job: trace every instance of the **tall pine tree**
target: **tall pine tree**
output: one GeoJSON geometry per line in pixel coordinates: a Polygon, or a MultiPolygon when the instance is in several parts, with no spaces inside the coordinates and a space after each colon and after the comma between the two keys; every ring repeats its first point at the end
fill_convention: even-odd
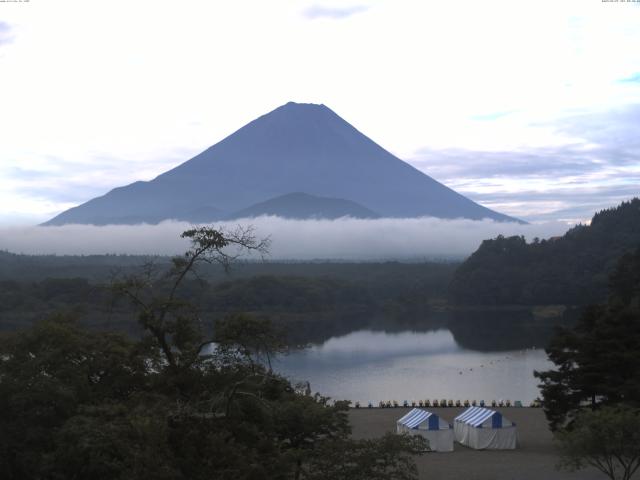
{"type": "Polygon", "coordinates": [[[635,252],[624,255],[619,261],[616,269],[610,278],[610,295],[607,304],[588,307],[576,326],[571,329],[560,329],[547,350],[550,359],[557,369],[534,373],[542,382],[541,387],[546,415],[552,429],[557,430],[572,420],[579,411],[586,407],[594,409],[606,404],[625,404],[640,407],[640,325],[640,247],[635,252]]]}

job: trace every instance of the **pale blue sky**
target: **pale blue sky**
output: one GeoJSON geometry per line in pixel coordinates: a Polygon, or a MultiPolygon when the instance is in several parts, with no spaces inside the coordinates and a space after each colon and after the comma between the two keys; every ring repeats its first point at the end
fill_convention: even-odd
{"type": "Polygon", "coordinates": [[[488,207],[532,221],[553,220],[577,221],[589,218],[592,212],[640,194],[640,27],[640,4],[602,2],[598,0],[461,0],[456,2],[379,0],[363,1],[251,0],[232,2],[182,1],[126,1],[94,2],[59,0],[54,2],[0,3],[0,126],[0,225],[37,223],[115,187],[137,180],[148,180],[199,153],[254,118],[290,100],[326,104],[353,125],[405,161],[488,207]]]}

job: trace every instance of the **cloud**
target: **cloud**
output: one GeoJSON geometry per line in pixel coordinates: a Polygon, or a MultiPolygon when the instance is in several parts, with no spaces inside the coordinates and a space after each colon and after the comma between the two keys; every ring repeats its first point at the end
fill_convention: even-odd
{"type": "Polygon", "coordinates": [[[634,104],[624,108],[606,112],[574,115],[564,117],[546,125],[554,128],[557,132],[567,134],[575,138],[574,143],[544,147],[529,147],[525,150],[503,151],[478,151],[462,149],[435,149],[427,148],[419,149],[411,160],[415,164],[435,172],[443,178],[447,178],[461,174],[467,177],[502,177],[510,175],[544,174],[555,178],[558,174],[573,175],[601,170],[606,166],[625,166],[637,164],[640,157],[640,137],[637,133],[637,127],[640,123],[640,104],[634,104]]]}
{"type": "MultiPolygon", "coordinates": [[[[258,238],[270,236],[272,243],[269,258],[274,260],[291,259],[303,260],[322,259],[349,260],[413,260],[464,257],[476,250],[482,240],[500,235],[524,235],[529,239],[536,237],[545,238],[564,233],[568,226],[559,222],[534,225],[465,220],[445,220],[433,218],[364,220],[346,218],[335,220],[293,220],[276,217],[260,217],[215,225],[232,229],[236,224],[253,225],[258,238]]],[[[97,226],[73,225],[54,227],[0,227],[0,249],[16,253],[37,254],[156,254],[171,255],[183,253],[189,245],[178,234],[191,227],[189,223],[168,221],[158,225],[116,226],[97,226]]]]}
{"type": "Polygon", "coordinates": [[[640,161],[631,152],[599,147],[586,151],[579,146],[543,149],[532,149],[528,152],[479,152],[458,150],[440,151],[423,151],[420,160],[411,161],[413,165],[471,199],[495,210],[529,221],[546,221],[550,219],[572,222],[587,221],[595,211],[610,207],[635,196],[640,196],[640,161]]]}
{"type": "Polygon", "coordinates": [[[482,121],[486,121],[495,120],[510,115],[517,112],[517,110],[508,110],[504,111],[500,111],[483,114],[481,114],[470,116],[474,120],[482,121]]]}
{"type": "MultiPolygon", "coordinates": [[[[604,112],[576,114],[562,118],[555,122],[558,131],[580,136],[586,142],[597,143],[606,152],[623,155],[630,150],[634,152],[635,159],[637,162],[637,155],[640,151],[640,137],[637,131],[637,126],[640,121],[640,104],[636,103],[624,107],[612,109],[604,112]]],[[[612,157],[608,161],[620,161],[612,157]]]]}
{"type": "Polygon", "coordinates": [[[444,149],[424,148],[417,151],[411,162],[416,167],[470,198],[498,211],[530,221],[545,221],[551,218],[566,221],[584,221],[590,219],[594,211],[613,206],[626,199],[640,195],[640,137],[637,133],[637,126],[640,122],[640,104],[632,104],[625,107],[602,112],[576,113],[532,126],[549,128],[571,140],[554,146],[534,147],[509,150],[475,150],[455,148],[444,149]]]}
{"type": "Polygon", "coordinates": [[[629,76],[619,80],[619,82],[624,83],[640,83],[640,71],[629,76]]]}
{"type": "Polygon", "coordinates": [[[640,195],[637,185],[640,181],[640,175],[636,180],[636,185],[628,185],[583,189],[579,188],[573,189],[568,188],[564,190],[558,189],[547,192],[529,191],[520,191],[515,195],[503,192],[474,194],[474,199],[483,204],[498,208],[508,206],[513,210],[529,211],[528,215],[523,216],[540,222],[553,221],[563,221],[572,223],[585,222],[591,218],[595,212],[617,205],[640,195]]]}
{"type": "Polygon", "coordinates": [[[0,21],[0,45],[5,44],[11,43],[13,40],[13,35],[11,27],[9,24],[3,21],[0,21]]]}
{"type": "MultiPolygon", "coordinates": [[[[56,213],[104,194],[117,187],[126,185],[139,180],[148,180],[186,160],[191,153],[184,153],[178,149],[162,152],[160,161],[156,158],[128,160],[103,153],[96,153],[81,159],[70,160],[52,155],[36,156],[28,153],[20,160],[7,159],[4,165],[0,166],[0,176],[5,184],[4,194],[46,200],[53,208],[45,213],[40,208],[36,215],[41,214],[40,221],[45,221],[50,213],[56,213]]],[[[0,223],[8,224],[3,211],[0,215],[0,223]]],[[[0,192],[0,200],[5,200],[0,192]]],[[[15,154],[13,158],[21,158],[15,154]]]]}
{"type": "Polygon", "coordinates": [[[356,5],[344,7],[327,7],[319,5],[312,5],[303,11],[304,16],[310,19],[326,18],[335,19],[341,19],[349,17],[356,14],[361,13],[369,9],[369,6],[360,5],[356,5]]]}
{"type": "Polygon", "coordinates": [[[433,355],[450,353],[459,351],[460,347],[456,342],[451,332],[447,330],[439,330],[427,332],[401,332],[397,333],[369,331],[361,331],[353,332],[343,336],[331,338],[322,345],[314,345],[296,358],[297,363],[312,361],[321,358],[324,365],[340,368],[345,365],[345,360],[348,360],[349,364],[371,362],[372,359],[378,361],[382,358],[391,358],[408,357],[416,355],[433,355]],[[389,337],[395,338],[391,343],[389,337]]]}

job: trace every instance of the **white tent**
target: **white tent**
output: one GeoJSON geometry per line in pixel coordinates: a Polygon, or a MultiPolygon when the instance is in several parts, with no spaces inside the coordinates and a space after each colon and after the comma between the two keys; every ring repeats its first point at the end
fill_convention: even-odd
{"type": "Polygon", "coordinates": [[[448,452],[453,451],[453,442],[454,438],[453,431],[450,425],[435,414],[431,412],[414,408],[397,421],[396,427],[397,433],[404,433],[412,435],[419,435],[425,438],[429,443],[429,449],[433,451],[444,452],[448,452]]]}
{"type": "Polygon", "coordinates": [[[500,412],[480,407],[471,407],[466,410],[460,415],[454,419],[454,432],[456,441],[471,448],[478,449],[515,449],[517,445],[517,437],[516,424],[504,418],[500,412]]]}

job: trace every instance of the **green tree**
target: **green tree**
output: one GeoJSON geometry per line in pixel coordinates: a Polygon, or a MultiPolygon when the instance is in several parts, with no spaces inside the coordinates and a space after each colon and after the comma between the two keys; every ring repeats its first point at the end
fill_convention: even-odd
{"type": "Polygon", "coordinates": [[[620,406],[616,407],[604,407],[598,410],[580,412],[571,428],[556,434],[562,453],[560,467],[570,470],[579,470],[589,466],[595,467],[606,475],[612,480],[630,480],[640,466],[640,410],[620,406]]]}
{"type": "Polygon", "coordinates": [[[553,430],[560,429],[573,419],[580,410],[586,407],[594,409],[602,405],[626,404],[640,406],[640,351],[638,347],[640,343],[640,270],[634,267],[640,265],[640,248],[635,253],[623,256],[611,278],[611,292],[607,305],[588,307],[573,329],[560,329],[547,349],[550,360],[556,365],[556,369],[534,373],[542,381],[541,390],[543,396],[545,412],[553,430]]]}
{"type": "Polygon", "coordinates": [[[193,244],[185,256],[173,259],[170,271],[163,272],[148,264],[141,275],[131,275],[114,282],[114,291],[132,301],[145,334],[137,342],[117,334],[87,331],[68,318],[53,318],[24,331],[8,334],[0,342],[0,470],[6,479],[142,479],[153,478],[177,480],[332,479],[330,470],[324,477],[313,465],[320,465],[322,452],[331,452],[331,464],[370,473],[370,478],[382,478],[380,472],[387,472],[402,480],[416,477],[410,454],[416,452],[415,444],[387,438],[363,442],[351,440],[347,414],[348,402],[332,402],[322,396],[299,393],[288,381],[268,369],[268,359],[282,348],[283,342],[270,329],[269,321],[241,315],[229,316],[218,327],[215,338],[205,332],[196,307],[184,298],[184,284],[202,262],[218,262],[226,268],[239,251],[265,251],[266,242],[256,240],[249,229],[227,234],[208,228],[197,228],[183,233],[193,244]],[[229,254],[229,247],[239,249],[229,254]]]}
{"type": "Polygon", "coordinates": [[[57,434],[82,408],[105,404],[124,404],[130,398],[147,389],[147,369],[144,352],[137,351],[133,343],[121,335],[109,333],[91,333],[79,328],[73,319],[54,317],[37,324],[31,329],[4,337],[0,342],[0,471],[6,472],[7,478],[39,478],[52,467],[52,456],[58,444],[57,434]]]}
{"type": "Polygon", "coordinates": [[[267,317],[257,318],[247,314],[240,313],[229,315],[216,322],[213,340],[217,346],[218,352],[234,361],[245,361],[251,364],[267,365],[270,371],[272,368],[271,360],[273,355],[286,353],[288,349],[284,331],[275,328],[267,317]]]}
{"type": "Polygon", "coordinates": [[[547,304],[586,305],[590,303],[607,301],[607,277],[615,269],[617,260],[624,254],[637,248],[640,243],[640,198],[635,198],[614,208],[599,212],[594,215],[589,225],[579,225],[567,231],[565,235],[527,244],[524,238],[519,236],[505,237],[501,235],[494,239],[483,241],[479,248],[458,268],[449,286],[450,296],[459,304],[500,305],[543,305],[547,304]]]}
{"type": "Polygon", "coordinates": [[[268,253],[269,239],[256,239],[252,228],[239,227],[231,231],[218,230],[208,227],[198,227],[183,232],[181,237],[191,241],[191,247],[183,256],[173,257],[170,270],[166,271],[159,270],[152,264],[145,265],[142,272],[114,281],[112,287],[116,294],[128,298],[137,310],[139,321],[145,332],[150,335],[149,339],[161,352],[169,367],[175,371],[184,368],[188,369],[201,360],[202,351],[211,341],[205,334],[198,312],[194,305],[181,296],[185,281],[190,276],[197,276],[197,267],[203,263],[216,263],[228,270],[232,262],[241,255],[249,252],[268,253]]]}
{"type": "Polygon", "coordinates": [[[396,435],[388,433],[380,439],[373,440],[365,439],[354,441],[341,440],[334,442],[326,442],[314,452],[312,459],[306,467],[305,479],[312,480],[411,480],[417,477],[417,468],[411,455],[422,454],[426,449],[426,440],[419,436],[396,435]]]}

